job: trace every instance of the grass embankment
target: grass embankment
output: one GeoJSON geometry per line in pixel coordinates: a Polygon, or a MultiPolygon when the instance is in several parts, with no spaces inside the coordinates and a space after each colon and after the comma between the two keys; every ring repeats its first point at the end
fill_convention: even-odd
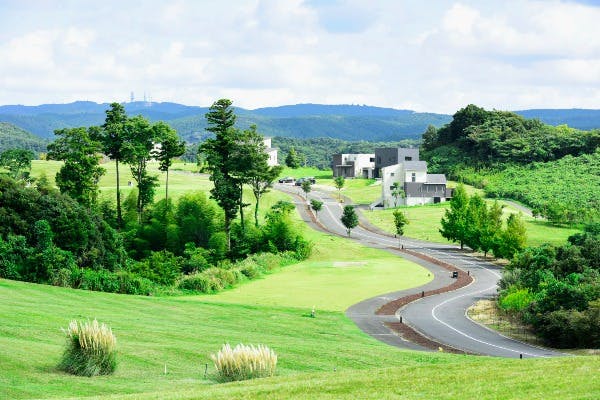
{"type": "MultiPolygon", "coordinates": [[[[432,241],[442,243],[449,243],[446,239],[442,237],[439,231],[441,227],[440,221],[450,204],[447,203],[443,204],[406,207],[400,209],[405,212],[410,222],[405,228],[405,236],[413,238],[432,241]]],[[[557,245],[564,244],[569,236],[579,232],[579,229],[557,226],[550,224],[547,221],[537,220],[531,216],[521,215],[526,228],[527,234],[527,246],[536,246],[546,243],[557,245]]],[[[373,224],[389,232],[394,232],[393,211],[391,208],[386,210],[368,211],[363,211],[363,215],[373,224]]],[[[505,218],[511,213],[518,213],[519,211],[506,202],[499,201],[500,204],[505,206],[504,211],[505,218]]]]}
{"type": "Polygon", "coordinates": [[[495,358],[401,351],[383,344],[361,333],[342,313],[321,311],[316,318],[307,318],[305,310],[291,307],[273,307],[198,301],[197,297],[159,298],[106,294],[0,280],[0,362],[2,366],[0,377],[0,398],[79,398],[90,396],[117,398],[166,398],[181,399],[204,398],[388,398],[392,397],[461,399],[466,398],[597,398],[600,386],[596,378],[600,368],[599,357],[566,358],[547,360],[507,360],[495,358]],[[80,319],[95,318],[110,325],[117,337],[119,366],[113,376],[90,379],[63,374],[56,369],[64,344],[62,329],[73,318],[80,319]],[[224,342],[265,343],[278,352],[278,377],[240,383],[219,385],[204,377],[205,363],[212,370],[209,354],[219,349],[224,342]]]}
{"type": "MultiPolygon", "coordinates": [[[[206,174],[197,174],[197,165],[190,163],[175,163],[171,168],[169,172],[169,197],[175,199],[187,192],[198,190],[207,191],[213,187],[206,174]]],[[[112,160],[101,165],[106,171],[99,181],[100,197],[105,198],[114,199],[116,192],[116,173],[115,164],[112,160]]],[[[59,161],[51,161],[33,160],[32,165],[31,177],[39,178],[43,172],[53,185],[55,184],[55,176],[63,163],[59,161]]],[[[129,193],[136,185],[132,177],[129,166],[120,163],[120,187],[122,194],[122,199],[125,199],[129,193]],[[127,184],[131,182],[131,187],[127,184]]],[[[148,165],[148,173],[159,176],[159,185],[156,189],[155,202],[165,197],[165,189],[166,173],[162,172],[158,170],[159,162],[150,162],[148,165]]]]}
{"type": "MultiPolygon", "coordinates": [[[[418,239],[442,243],[449,243],[439,232],[441,226],[440,221],[450,203],[442,203],[422,206],[400,207],[406,214],[410,222],[405,228],[405,236],[418,239]]],[[[526,215],[522,216],[527,232],[527,246],[537,246],[543,243],[564,244],[569,236],[581,230],[573,228],[553,225],[544,220],[536,219],[526,215]]],[[[355,204],[368,204],[381,196],[381,185],[371,185],[371,180],[360,179],[346,180],[347,188],[342,189],[342,195],[349,197],[355,204]]],[[[363,211],[363,215],[372,223],[382,229],[391,233],[395,232],[393,213],[393,209],[371,211],[363,211]]],[[[511,213],[520,212],[514,206],[499,199],[500,204],[504,206],[504,214],[505,218],[511,213]]],[[[469,195],[478,194],[483,196],[483,191],[468,185],[464,185],[469,195]]],[[[457,182],[449,182],[449,186],[455,186],[457,182]]],[[[494,201],[487,199],[488,203],[494,201]]]]}

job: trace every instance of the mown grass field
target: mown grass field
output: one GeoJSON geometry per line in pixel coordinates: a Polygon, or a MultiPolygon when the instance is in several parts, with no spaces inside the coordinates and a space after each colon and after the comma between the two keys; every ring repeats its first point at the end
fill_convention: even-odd
{"type": "Polygon", "coordinates": [[[595,399],[600,392],[600,384],[596,378],[600,370],[600,357],[585,357],[544,360],[508,360],[495,358],[403,351],[383,344],[363,334],[340,312],[319,311],[316,318],[309,318],[304,308],[267,306],[203,301],[196,297],[158,298],[107,294],[0,280],[0,365],[0,398],[12,399],[33,398],[136,398],[177,399],[212,398],[304,398],[404,398],[411,399],[434,398],[450,399],[483,398],[595,399]],[[119,365],[114,376],[90,378],[74,377],[55,370],[65,342],[61,329],[73,319],[96,319],[109,324],[117,336],[119,365]],[[208,357],[224,343],[264,343],[274,348],[279,356],[278,375],[273,378],[230,384],[217,384],[211,379],[212,367],[208,357]],[[209,376],[204,377],[205,364],[209,364],[209,376]]]}
{"type": "MultiPolygon", "coordinates": [[[[288,398],[373,399],[397,398],[410,399],[597,399],[600,395],[600,358],[595,356],[522,360],[404,351],[386,345],[362,333],[342,312],[356,301],[392,290],[419,284],[429,279],[423,269],[382,252],[365,248],[343,238],[321,234],[304,227],[305,233],[315,244],[313,256],[305,262],[283,268],[258,280],[215,295],[170,297],[149,297],[108,294],[0,280],[0,399],[49,398],[149,399],[284,399],[288,398]],[[61,328],[65,328],[71,319],[94,319],[110,324],[117,337],[119,365],[115,375],[91,378],[69,376],[56,369],[65,341],[61,328]],[[226,343],[267,344],[279,354],[278,372],[276,377],[238,383],[218,384],[211,378],[212,368],[209,355],[226,343]],[[313,304],[317,310],[317,318],[308,317],[313,304]],[[204,374],[207,363],[209,375],[204,374]]],[[[211,187],[207,177],[187,174],[178,185],[180,192],[211,187]]],[[[263,201],[264,208],[287,196],[273,191],[263,201]]],[[[104,191],[111,184],[101,182],[104,191]]],[[[309,172],[299,176],[315,176],[309,172]]]]}

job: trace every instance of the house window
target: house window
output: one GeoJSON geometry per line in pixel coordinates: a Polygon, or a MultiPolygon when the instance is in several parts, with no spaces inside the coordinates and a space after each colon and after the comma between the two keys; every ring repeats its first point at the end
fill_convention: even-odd
{"type": "Polygon", "coordinates": [[[408,156],[405,156],[405,161],[412,161],[412,157],[408,156]]]}
{"type": "Polygon", "coordinates": [[[392,177],[395,176],[395,173],[391,172],[393,173],[390,173],[391,178],[392,177]]]}
{"type": "Polygon", "coordinates": [[[411,176],[411,180],[412,182],[416,182],[416,173],[412,173],[411,176]]]}
{"type": "Polygon", "coordinates": [[[372,156],[369,160],[370,162],[374,162],[375,160],[374,156],[373,158],[372,156]]]}

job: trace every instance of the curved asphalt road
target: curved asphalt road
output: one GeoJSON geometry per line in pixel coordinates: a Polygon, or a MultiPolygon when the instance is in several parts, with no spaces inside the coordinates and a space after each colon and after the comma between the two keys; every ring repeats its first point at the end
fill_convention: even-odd
{"type": "MultiPolygon", "coordinates": [[[[378,230],[373,227],[368,230],[361,227],[352,230],[351,237],[368,246],[384,249],[421,265],[429,270],[435,276],[432,281],[420,287],[381,295],[361,302],[350,307],[346,313],[364,332],[390,345],[417,350],[430,350],[401,338],[384,325],[385,322],[397,322],[401,316],[403,322],[430,339],[458,349],[477,354],[506,357],[547,357],[565,355],[558,352],[529,345],[503,336],[470,320],[466,315],[466,310],[479,299],[490,298],[497,293],[497,282],[500,277],[499,268],[493,264],[467,255],[455,246],[428,242],[408,238],[396,239],[383,233],[374,233],[378,230]],[[409,304],[398,310],[395,316],[381,316],[374,314],[382,305],[400,297],[449,285],[453,281],[448,271],[436,265],[402,252],[394,250],[401,244],[406,248],[453,265],[474,277],[474,283],[454,291],[423,298],[409,304]]],[[[329,188],[314,186],[308,197],[323,201],[323,209],[319,213],[319,223],[315,224],[306,206],[307,202],[297,199],[296,204],[304,221],[319,229],[343,236],[347,236],[346,230],[339,220],[343,209],[336,196],[329,188]]],[[[282,191],[304,197],[302,190],[296,186],[279,184],[274,187],[282,191]]],[[[368,222],[360,220],[363,225],[368,226],[368,222]]]]}

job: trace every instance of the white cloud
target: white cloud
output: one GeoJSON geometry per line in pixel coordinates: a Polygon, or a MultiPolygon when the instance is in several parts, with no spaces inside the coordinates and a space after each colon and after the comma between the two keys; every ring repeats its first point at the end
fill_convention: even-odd
{"type": "Polygon", "coordinates": [[[481,2],[476,0],[424,2],[414,0],[369,2],[354,0],[327,1],[271,0],[208,2],[181,0],[173,2],[121,3],[110,1],[100,3],[74,2],[61,7],[7,7],[0,16],[0,104],[60,102],[84,98],[99,101],[126,100],[130,91],[151,93],[153,100],[205,105],[222,96],[230,96],[236,105],[250,108],[303,102],[368,104],[450,113],[470,102],[491,108],[510,109],[533,107],[599,107],[600,88],[600,8],[571,2],[518,0],[481,2]]]}

